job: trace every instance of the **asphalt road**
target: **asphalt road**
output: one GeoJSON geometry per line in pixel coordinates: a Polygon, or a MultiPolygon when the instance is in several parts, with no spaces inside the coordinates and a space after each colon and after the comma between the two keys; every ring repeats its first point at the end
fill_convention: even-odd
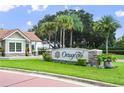
{"type": "Polygon", "coordinates": [[[28,73],[15,71],[1,70],[0,71],[0,87],[85,87],[89,86],[87,87],[96,86],[94,85],[88,84],[80,82],[70,80],[61,78],[54,77],[45,75],[41,75],[32,73],[28,73]]]}

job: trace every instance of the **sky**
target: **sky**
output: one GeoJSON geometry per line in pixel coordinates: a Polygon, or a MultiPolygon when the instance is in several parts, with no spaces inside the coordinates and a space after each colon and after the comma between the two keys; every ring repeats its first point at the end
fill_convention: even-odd
{"type": "Polygon", "coordinates": [[[0,28],[9,29],[14,29],[18,28],[22,31],[26,31],[30,28],[32,28],[32,26],[37,24],[39,20],[43,18],[45,15],[50,14],[50,15],[54,14],[58,11],[61,11],[67,9],[76,9],[74,10],[84,9],[85,11],[90,13],[93,14],[93,19],[96,21],[100,19],[105,15],[111,15],[115,18],[114,19],[118,20],[122,27],[117,30],[116,33],[116,38],[118,38],[124,35],[124,6],[122,5],[90,5],[0,5],[0,28]]]}

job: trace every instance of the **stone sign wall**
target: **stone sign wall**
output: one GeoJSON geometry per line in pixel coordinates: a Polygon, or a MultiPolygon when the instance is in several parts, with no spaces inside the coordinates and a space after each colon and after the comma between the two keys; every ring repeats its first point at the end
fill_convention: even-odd
{"type": "Polygon", "coordinates": [[[68,61],[77,61],[78,58],[82,57],[86,58],[87,62],[88,60],[88,50],[87,49],[75,48],[60,48],[62,49],[58,49],[52,50],[52,56],[53,60],[57,60],[68,61]]]}
{"type": "Polygon", "coordinates": [[[79,48],[59,48],[61,49],[56,49],[52,50],[52,58],[53,60],[64,61],[71,61],[75,62],[81,57],[85,58],[89,64],[93,66],[93,65],[97,65],[98,64],[97,61],[97,55],[98,55],[102,54],[102,50],[99,50],[95,49],[91,50],[79,48]]]}
{"type": "Polygon", "coordinates": [[[88,55],[88,61],[91,66],[99,66],[99,63],[97,61],[97,55],[98,55],[102,54],[102,50],[98,50],[94,49],[93,50],[89,50],[88,55]]]}

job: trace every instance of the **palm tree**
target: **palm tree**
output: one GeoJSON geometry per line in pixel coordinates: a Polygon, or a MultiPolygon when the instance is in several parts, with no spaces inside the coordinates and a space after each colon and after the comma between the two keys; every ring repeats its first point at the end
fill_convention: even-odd
{"type": "Polygon", "coordinates": [[[105,39],[106,43],[105,41],[106,49],[106,54],[108,54],[108,41],[110,34],[114,33],[117,29],[121,27],[121,26],[118,21],[113,18],[113,17],[109,15],[110,16],[106,16],[102,17],[103,18],[99,21],[98,21],[94,27],[94,29],[96,29],[104,32],[103,33],[103,34],[106,40],[105,39]]]}
{"type": "Polygon", "coordinates": [[[51,41],[51,37],[54,33],[56,30],[55,22],[45,22],[41,24],[40,29],[40,33],[47,34],[48,35],[48,39],[50,43],[51,41]]]}
{"type": "Polygon", "coordinates": [[[60,15],[58,16],[57,16],[56,20],[58,25],[61,29],[60,34],[60,44],[61,46],[61,43],[64,49],[65,45],[65,30],[72,28],[73,24],[73,20],[71,16],[64,15],[60,15]],[[62,32],[63,34],[63,40],[62,40],[62,32]],[[63,41],[63,44],[62,43],[62,41],[63,41]]]}
{"type": "Polygon", "coordinates": [[[83,31],[83,25],[80,18],[79,19],[78,15],[72,14],[71,16],[73,20],[73,24],[72,28],[70,28],[69,32],[70,30],[70,47],[72,47],[72,41],[73,43],[72,36],[73,38],[73,33],[74,29],[76,31],[83,31]]]}

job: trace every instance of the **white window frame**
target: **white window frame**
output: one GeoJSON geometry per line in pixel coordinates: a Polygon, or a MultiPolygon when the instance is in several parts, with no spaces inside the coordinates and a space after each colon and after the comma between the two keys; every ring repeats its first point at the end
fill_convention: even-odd
{"type": "Polygon", "coordinates": [[[16,50],[15,46],[15,42],[10,42],[9,45],[9,52],[15,52],[15,48],[16,50]],[[10,51],[10,44],[13,43],[14,45],[14,51],[10,51]]]}
{"type": "Polygon", "coordinates": [[[18,52],[22,52],[22,47],[22,43],[18,42],[15,43],[16,50],[14,51],[18,52]],[[21,51],[17,51],[17,43],[20,44],[21,44],[20,48],[21,46],[21,51]]]}
{"type": "Polygon", "coordinates": [[[9,52],[10,53],[22,53],[23,49],[23,43],[21,42],[11,42],[7,43],[9,44],[9,50],[8,48],[9,52]],[[16,43],[21,43],[21,51],[16,51],[16,43]],[[15,51],[10,51],[10,43],[14,43],[15,45],[15,51]]]}

